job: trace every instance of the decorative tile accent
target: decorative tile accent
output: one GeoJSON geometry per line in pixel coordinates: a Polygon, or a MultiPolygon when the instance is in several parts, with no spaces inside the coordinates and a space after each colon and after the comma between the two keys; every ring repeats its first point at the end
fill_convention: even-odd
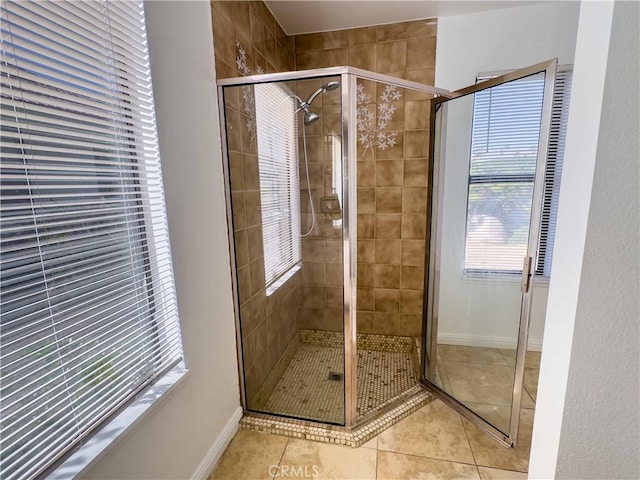
{"type": "Polygon", "coordinates": [[[357,426],[351,429],[334,425],[324,425],[310,421],[281,418],[274,415],[312,418],[325,422],[339,424],[344,422],[344,383],[343,379],[331,380],[331,374],[343,375],[344,356],[343,349],[344,336],[340,331],[300,330],[292,341],[256,396],[250,404],[250,408],[272,412],[273,416],[247,412],[241,423],[242,428],[326,442],[357,446],[376,435],[416,409],[430,401],[432,397],[417,384],[418,370],[419,340],[411,337],[365,334],[357,334],[357,412],[360,420],[357,426]]]}
{"type": "Polygon", "coordinates": [[[323,424],[309,421],[292,419],[250,412],[246,412],[240,422],[240,428],[244,430],[251,430],[328,443],[332,443],[358,447],[388,428],[432,401],[434,397],[420,386],[415,386],[395,402],[380,410],[369,414],[361,418],[355,426],[351,428],[323,424]]]}
{"type": "Polygon", "coordinates": [[[383,150],[394,146],[397,142],[397,132],[388,132],[384,131],[394,116],[397,106],[391,102],[400,101],[402,94],[395,85],[386,85],[384,91],[380,96],[377,108],[377,122],[376,116],[369,106],[373,101],[370,94],[366,93],[364,87],[360,81],[356,84],[357,92],[357,129],[360,134],[359,140],[364,149],[363,155],[375,146],[383,150]]]}

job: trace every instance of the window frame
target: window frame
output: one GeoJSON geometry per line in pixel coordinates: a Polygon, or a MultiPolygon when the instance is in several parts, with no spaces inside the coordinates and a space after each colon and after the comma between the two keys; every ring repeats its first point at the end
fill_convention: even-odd
{"type": "MultiPolygon", "coordinates": [[[[534,260],[535,267],[533,271],[538,284],[545,284],[549,282],[550,270],[544,271],[544,259],[553,245],[541,239],[549,231],[541,227],[546,223],[548,225],[555,223],[557,212],[552,208],[551,204],[560,187],[563,154],[554,153],[553,167],[549,167],[551,154],[551,144],[546,156],[547,161],[544,182],[543,203],[541,211],[541,226],[538,239],[537,256],[534,260]],[[547,193],[550,187],[552,192],[547,193]]],[[[469,196],[471,184],[480,184],[520,182],[529,182],[534,186],[535,174],[511,175],[503,177],[491,176],[493,182],[484,182],[473,179],[482,175],[471,176],[471,165],[469,162],[469,171],[467,175],[467,194],[465,216],[465,238],[462,271],[463,278],[467,281],[489,281],[498,280],[509,283],[519,284],[523,269],[510,270],[467,268],[466,263],[467,254],[466,249],[468,234],[469,196]]],[[[557,119],[567,115],[570,102],[571,85],[573,65],[567,64],[557,66],[555,88],[553,100],[550,137],[556,135],[556,142],[563,141],[566,134],[566,124],[562,126],[562,120],[557,119]],[[568,87],[562,87],[562,98],[556,98],[558,86],[558,79],[561,75],[568,79],[567,83],[568,87]]],[[[476,84],[510,73],[512,70],[481,72],[476,76],[476,84]]],[[[474,126],[472,117],[472,132],[474,126]]],[[[549,264],[553,261],[551,256],[549,264]]]]}
{"type": "Polygon", "coordinates": [[[278,158],[287,163],[284,168],[289,172],[287,195],[289,199],[288,204],[288,228],[291,234],[284,237],[291,240],[289,248],[292,253],[292,261],[283,261],[282,250],[278,250],[277,254],[279,261],[274,263],[274,254],[269,254],[266,242],[268,237],[266,229],[268,224],[264,221],[265,217],[263,178],[260,178],[260,189],[264,256],[266,296],[271,296],[290,278],[302,267],[302,248],[300,194],[300,181],[298,167],[299,160],[298,123],[297,106],[293,92],[290,92],[285,83],[266,83],[255,85],[256,138],[259,172],[263,163],[274,163],[274,156],[266,157],[263,153],[270,148],[269,142],[261,141],[261,137],[266,138],[271,136],[261,136],[264,131],[260,117],[272,118],[274,113],[258,101],[260,96],[258,89],[273,89],[282,98],[277,106],[287,110],[285,102],[290,99],[292,108],[290,112],[291,118],[293,146],[290,146],[290,152],[279,152],[278,158]],[[269,275],[269,271],[280,271],[272,279],[269,275]]]}
{"type": "MultiPolygon", "coordinates": [[[[67,148],[65,135],[75,138],[84,143],[87,154],[84,180],[89,182],[85,188],[96,190],[96,199],[103,187],[103,180],[116,193],[111,201],[123,204],[116,209],[110,221],[126,225],[119,237],[109,239],[108,231],[104,237],[110,246],[112,241],[119,248],[129,250],[129,258],[111,262],[123,272],[117,284],[123,284],[125,288],[130,281],[141,286],[135,288],[139,292],[134,303],[129,302],[129,298],[117,297],[125,306],[143,314],[136,314],[138,322],[129,319],[124,323],[128,328],[142,321],[149,325],[144,327],[144,331],[136,332],[130,337],[117,338],[115,342],[129,342],[130,347],[118,357],[117,366],[125,369],[127,376],[117,386],[112,378],[107,375],[105,383],[88,396],[81,390],[87,386],[77,380],[65,387],[71,391],[69,401],[80,401],[73,398],[76,396],[100,413],[83,413],[81,418],[71,417],[79,426],[67,426],[68,421],[62,424],[64,428],[53,428],[45,421],[42,431],[38,422],[27,430],[30,435],[46,434],[46,440],[58,431],[66,436],[75,434],[71,440],[67,439],[29,467],[29,474],[67,477],[77,474],[104,450],[156,403],[149,400],[157,398],[178,385],[187,372],[184,364],[180,327],[177,310],[168,318],[158,316],[158,305],[169,301],[167,295],[170,296],[175,304],[175,287],[172,273],[167,274],[159,272],[165,268],[165,260],[160,260],[157,250],[159,240],[163,249],[169,248],[168,233],[153,225],[160,218],[166,223],[166,214],[164,213],[164,198],[162,194],[150,193],[155,183],[141,180],[144,176],[141,172],[150,166],[153,167],[156,159],[159,165],[159,157],[157,157],[157,136],[156,135],[155,114],[153,113],[153,100],[151,100],[151,115],[154,125],[147,127],[154,132],[155,145],[150,145],[148,136],[144,137],[133,130],[140,127],[133,120],[133,115],[140,115],[125,105],[133,103],[123,98],[131,96],[126,82],[132,82],[130,65],[116,55],[113,41],[104,40],[111,47],[113,82],[108,82],[106,79],[100,79],[114,89],[113,96],[118,99],[112,106],[109,118],[113,117],[118,126],[113,131],[114,154],[101,149],[102,142],[93,138],[98,136],[94,131],[89,132],[89,126],[82,128],[82,123],[86,122],[88,126],[92,117],[87,113],[87,119],[73,120],[72,116],[64,128],[68,130],[68,134],[50,133],[46,136],[42,134],[54,119],[65,112],[63,100],[57,99],[62,107],[53,102],[44,104],[49,113],[38,111],[33,99],[27,101],[22,97],[22,87],[19,88],[20,96],[8,95],[13,103],[21,103],[20,111],[15,107],[2,110],[10,117],[14,114],[17,126],[22,122],[28,126],[18,127],[16,134],[20,135],[20,145],[30,145],[23,149],[24,160],[15,166],[9,163],[4,168],[16,170],[16,183],[24,178],[24,188],[21,182],[15,187],[29,190],[29,196],[36,195],[31,193],[30,175],[33,180],[38,174],[30,173],[30,169],[37,169],[38,155],[26,154],[24,151],[38,145],[49,148],[57,145],[59,148],[67,148]],[[143,365],[139,365],[135,354],[131,350],[134,347],[134,341],[148,346],[143,365]],[[91,163],[91,146],[93,145],[93,151],[100,153],[102,159],[110,159],[114,166],[97,165],[99,160],[94,152],[95,163],[91,163]],[[39,121],[44,127],[36,136],[39,142],[24,142],[30,133],[19,130],[38,130],[39,121]],[[30,120],[28,116],[32,110],[40,114],[38,121],[30,120]],[[113,178],[120,182],[118,189],[112,187],[113,178]],[[156,152],[150,156],[147,155],[148,148],[156,152]],[[121,150],[129,150],[131,153],[120,155],[121,150]],[[110,429],[103,429],[108,422],[110,429]],[[106,398],[100,392],[108,392],[106,398]],[[128,65],[129,70],[123,69],[123,66],[128,65]],[[92,444],[89,450],[84,447],[92,444]],[[86,454],[90,450],[95,454],[86,454]],[[140,146],[145,141],[145,147],[140,146]],[[160,205],[162,212],[158,213],[160,205]]],[[[91,360],[79,357],[78,367],[83,374],[92,373],[94,356],[113,353],[110,335],[123,323],[111,312],[105,317],[116,320],[104,321],[105,313],[110,307],[98,308],[88,318],[95,317],[87,327],[80,327],[88,331],[82,334],[83,342],[99,341],[105,344],[91,350],[91,360]],[[97,337],[92,338],[89,327],[97,327],[105,330],[97,337]]],[[[112,277],[103,278],[84,272],[56,287],[55,276],[48,267],[41,266],[45,296],[55,298],[55,301],[63,303],[68,300],[56,298],[97,283],[106,285],[99,288],[108,288],[115,280],[112,277]]],[[[36,213],[36,209],[67,207],[64,201],[57,205],[53,202],[49,206],[35,205],[32,197],[29,201],[33,208],[34,238],[40,242],[40,237],[48,235],[47,228],[41,226],[42,216],[36,213]]],[[[99,228],[102,221],[101,214],[82,217],[87,214],[81,210],[77,217],[79,221],[70,233],[81,232],[84,225],[87,229],[99,228]]],[[[142,34],[146,43],[146,30],[142,5],[129,6],[135,17],[129,28],[139,35],[142,34]]],[[[37,71],[29,72],[33,78],[41,78],[41,86],[49,93],[57,88],[57,91],[72,96],[72,91],[55,86],[62,80],[47,82],[47,77],[37,71]]],[[[9,351],[21,361],[33,353],[19,345],[15,351],[9,351]]],[[[8,68],[10,64],[16,71],[18,68],[17,57],[8,55],[2,64],[8,68]]],[[[86,254],[81,259],[89,260],[97,257],[89,248],[91,244],[79,245],[86,254]]],[[[79,267],[74,260],[66,259],[68,266],[63,267],[72,273],[79,267]]],[[[123,13],[109,9],[109,1],[104,4],[106,17],[123,13]]],[[[39,385],[31,393],[35,398],[33,401],[39,401],[36,394],[47,394],[39,385]]],[[[7,36],[9,46],[6,51],[12,46],[15,52],[14,37],[10,30],[7,36]]],[[[62,189],[69,189],[73,180],[59,180],[62,189]]],[[[53,316],[59,304],[50,301],[49,315],[53,316]]],[[[136,109],[147,107],[148,100],[136,101],[136,109]]],[[[81,318],[87,311],[72,311],[71,317],[81,318]]],[[[24,401],[19,397],[13,401],[20,410],[24,401]]],[[[33,32],[34,38],[24,37],[38,46],[37,34],[33,32]]],[[[19,81],[23,81],[19,73],[7,75],[19,81]]],[[[47,365],[37,367],[37,372],[47,371],[47,365]]],[[[73,352],[82,350],[82,344],[73,346],[73,352]]],[[[58,158],[61,162],[72,162],[63,155],[58,158]]],[[[18,416],[15,424],[20,429],[22,419],[18,416]]],[[[20,28],[30,34],[29,28],[19,24],[20,28]]],[[[19,442],[11,445],[17,448],[23,448],[19,442]]],[[[14,12],[8,9],[6,14],[9,18],[14,12]]],[[[55,322],[64,322],[64,314],[55,322]]],[[[54,425],[60,421],[54,416],[52,420],[54,425]]],[[[38,182],[32,189],[43,188],[38,182]]],[[[40,256],[40,265],[44,264],[43,254],[40,256]]],[[[21,453],[16,457],[18,461],[25,455],[21,453]]],[[[99,26],[100,17],[96,17],[96,26],[99,26]]],[[[7,194],[6,201],[11,201],[12,196],[7,194]]],[[[19,243],[15,246],[18,253],[21,247],[19,243]]],[[[63,74],[70,75],[67,66],[63,74]]],[[[108,293],[105,295],[106,302],[110,302],[108,293]]],[[[146,96],[137,90],[135,95],[146,96]]],[[[102,141],[110,141],[107,134],[102,141]]],[[[92,97],[92,92],[87,93],[87,99],[92,97]]],[[[147,84],[138,84],[142,90],[147,84]]],[[[68,329],[77,325],[74,324],[63,328],[68,329]]],[[[55,161],[50,168],[55,171],[55,161]]],[[[170,253],[167,254],[170,269],[170,253]]],[[[53,213],[52,215],[63,215],[64,213],[53,213]]],[[[112,26],[107,27],[110,35],[112,26]]],[[[8,467],[15,468],[11,462],[8,467]]],[[[77,89],[77,85],[68,83],[77,89]]],[[[8,148],[17,148],[12,144],[8,148]]],[[[70,404],[73,410],[77,406],[70,404]]],[[[25,243],[32,237],[25,238],[25,243]]],[[[3,4],[3,21],[5,13],[3,4]]],[[[63,43],[63,47],[71,48],[63,43]]],[[[65,362],[65,357],[60,357],[65,362]]]]}

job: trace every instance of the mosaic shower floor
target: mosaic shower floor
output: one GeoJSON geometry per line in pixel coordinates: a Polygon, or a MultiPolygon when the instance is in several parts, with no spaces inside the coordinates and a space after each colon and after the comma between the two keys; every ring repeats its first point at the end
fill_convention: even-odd
{"type": "MultiPolygon", "coordinates": [[[[260,410],[270,413],[317,420],[334,423],[344,423],[344,355],[342,345],[335,346],[340,337],[326,339],[331,332],[314,332],[308,331],[301,334],[301,340],[280,378],[275,382],[272,390],[261,403],[260,410]]],[[[359,338],[357,370],[357,410],[359,417],[386,404],[398,396],[416,385],[416,357],[409,338],[397,337],[368,336],[364,338],[359,338]]]]}

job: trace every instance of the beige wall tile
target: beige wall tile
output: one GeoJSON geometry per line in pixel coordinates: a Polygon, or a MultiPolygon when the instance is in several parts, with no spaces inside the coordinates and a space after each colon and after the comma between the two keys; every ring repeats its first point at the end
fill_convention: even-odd
{"type": "Polygon", "coordinates": [[[392,265],[384,265],[374,264],[374,287],[378,288],[397,289],[400,287],[400,266],[392,265]]]}
{"type": "Polygon", "coordinates": [[[374,264],[367,264],[357,263],[357,287],[374,287],[374,264]]]}
{"type": "Polygon", "coordinates": [[[251,288],[250,277],[249,264],[241,268],[238,268],[237,272],[238,286],[238,294],[240,303],[243,303],[249,299],[251,295],[251,288]]]}
{"type": "Polygon", "coordinates": [[[357,214],[357,238],[374,238],[374,215],[368,214],[357,214]]]}
{"type": "Polygon", "coordinates": [[[265,277],[264,260],[261,258],[249,264],[250,270],[251,294],[253,295],[257,293],[260,289],[264,289],[265,285],[265,277]]]}
{"type": "Polygon", "coordinates": [[[259,190],[260,188],[258,157],[257,155],[253,155],[243,154],[243,181],[245,190],[259,190]]]}
{"type": "Polygon", "coordinates": [[[422,266],[404,266],[404,264],[401,268],[401,281],[400,288],[405,289],[422,290],[424,282],[424,270],[422,266]]]}
{"type": "Polygon", "coordinates": [[[263,240],[262,225],[255,225],[257,226],[250,227],[245,230],[247,236],[247,240],[248,256],[250,263],[264,256],[263,249],[263,240]]]}
{"type": "Polygon", "coordinates": [[[397,265],[401,263],[402,240],[393,240],[375,239],[375,263],[382,264],[393,264],[397,265]]]}
{"type": "Polygon", "coordinates": [[[357,183],[358,187],[372,187],[376,185],[376,162],[364,161],[357,161],[357,183]]]}
{"type": "Polygon", "coordinates": [[[429,128],[430,124],[430,104],[425,100],[420,101],[408,101],[405,103],[404,122],[404,126],[405,130],[424,130],[429,128]]]}
{"type": "Polygon", "coordinates": [[[427,213],[427,200],[428,196],[427,194],[428,190],[424,187],[406,187],[401,190],[403,195],[402,202],[402,211],[408,213],[427,213]]]}
{"type": "Polygon", "coordinates": [[[376,188],[375,213],[402,213],[402,188],[398,187],[382,187],[376,188]]]}
{"type": "Polygon", "coordinates": [[[262,223],[262,216],[260,195],[260,191],[245,191],[244,194],[245,208],[245,212],[247,224],[249,226],[257,225],[262,223]]]}
{"type": "Polygon", "coordinates": [[[331,286],[342,286],[344,278],[344,273],[342,264],[333,264],[329,263],[325,265],[326,285],[331,286]]]}
{"type": "Polygon", "coordinates": [[[242,165],[243,161],[242,158],[242,154],[238,152],[230,151],[229,154],[229,172],[231,187],[232,190],[244,190],[244,185],[242,165]]]}
{"type": "Polygon", "coordinates": [[[376,251],[375,244],[376,240],[370,239],[363,239],[359,238],[357,241],[357,261],[360,263],[376,263],[376,251]]]}
{"type": "Polygon", "coordinates": [[[404,132],[398,130],[395,137],[395,144],[392,146],[381,147],[377,146],[376,145],[375,152],[376,159],[381,160],[399,160],[403,158],[404,138],[404,132]]]}
{"type": "Polygon", "coordinates": [[[363,188],[358,187],[357,190],[357,212],[361,214],[370,214],[375,213],[376,209],[376,189],[371,187],[363,188]]]}
{"type": "Polygon", "coordinates": [[[326,303],[326,288],[323,286],[306,286],[306,284],[303,288],[303,306],[306,308],[321,308],[325,307],[326,303]]]}
{"type": "Polygon", "coordinates": [[[401,22],[378,26],[376,29],[377,35],[377,42],[382,42],[393,41],[406,38],[407,34],[407,22],[401,22]]]}
{"type": "Polygon", "coordinates": [[[374,311],[374,288],[363,288],[359,287],[357,290],[357,306],[358,310],[367,311],[374,311]]]}
{"type": "Polygon", "coordinates": [[[418,130],[414,131],[406,131],[404,137],[404,152],[405,158],[425,158],[428,156],[429,148],[429,134],[428,130],[418,130]]]}
{"type": "Polygon", "coordinates": [[[412,213],[402,213],[402,239],[424,239],[426,232],[426,214],[412,213]]]}
{"type": "Polygon", "coordinates": [[[367,44],[363,45],[353,45],[348,48],[348,64],[351,66],[372,71],[376,71],[376,44],[367,44]]]}
{"type": "Polygon", "coordinates": [[[399,290],[393,289],[380,289],[376,288],[374,291],[375,301],[375,312],[399,312],[399,290]]]}
{"type": "Polygon", "coordinates": [[[403,183],[405,187],[425,187],[428,185],[429,165],[427,159],[408,159],[404,161],[403,183]]]}
{"type": "Polygon", "coordinates": [[[344,301],[343,289],[340,287],[326,287],[326,304],[329,306],[342,306],[344,301]]]}
{"type": "Polygon", "coordinates": [[[375,162],[375,183],[377,187],[403,186],[403,160],[380,160],[375,162]]]}
{"type": "Polygon", "coordinates": [[[420,266],[425,264],[425,240],[414,240],[402,239],[402,256],[401,261],[402,265],[413,266],[420,266]]]}
{"type": "Polygon", "coordinates": [[[246,227],[246,220],[244,200],[244,192],[236,192],[232,191],[232,213],[234,226],[234,230],[238,230],[246,227]]]}
{"type": "Polygon", "coordinates": [[[368,44],[375,43],[377,35],[376,32],[376,27],[366,27],[353,29],[348,30],[348,37],[349,45],[368,44]]]}
{"type": "Polygon", "coordinates": [[[304,263],[302,270],[303,285],[326,285],[326,279],[325,268],[327,264],[323,263],[304,263]]]}
{"type": "Polygon", "coordinates": [[[414,37],[427,36],[431,36],[435,37],[437,32],[437,19],[427,19],[425,20],[420,20],[408,22],[407,27],[407,36],[410,38],[414,37]]]}
{"type": "Polygon", "coordinates": [[[432,68],[435,63],[436,41],[436,36],[432,37],[427,37],[411,38],[407,40],[407,59],[406,68],[412,70],[428,68],[432,68]]]}
{"type": "MultiPolygon", "coordinates": [[[[397,239],[401,238],[402,214],[375,214],[375,238],[382,239],[397,239]]],[[[373,239],[373,236],[369,237],[373,239]]]]}
{"type": "Polygon", "coordinates": [[[404,71],[406,68],[406,52],[407,42],[404,40],[398,41],[383,43],[378,43],[377,48],[376,66],[378,72],[383,73],[404,71]]]}
{"type": "Polygon", "coordinates": [[[374,313],[371,311],[363,311],[357,310],[357,331],[360,333],[376,333],[374,326],[374,313]]]}
{"type": "Polygon", "coordinates": [[[249,263],[249,255],[247,239],[246,230],[243,230],[235,233],[235,249],[236,263],[237,267],[243,267],[249,263]]]}
{"type": "Polygon", "coordinates": [[[303,239],[302,244],[302,256],[303,262],[308,263],[324,263],[325,261],[324,249],[325,245],[325,241],[318,239],[303,239]]]}
{"type": "Polygon", "coordinates": [[[400,312],[407,314],[421,314],[423,305],[423,291],[419,290],[400,290],[400,312]]]}

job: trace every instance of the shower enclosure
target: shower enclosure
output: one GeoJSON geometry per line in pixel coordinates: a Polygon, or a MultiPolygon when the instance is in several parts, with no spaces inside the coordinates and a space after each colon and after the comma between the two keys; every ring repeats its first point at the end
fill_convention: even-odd
{"type": "MultiPolygon", "coordinates": [[[[440,370],[434,364],[437,329],[432,323],[438,285],[434,278],[440,244],[428,235],[438,234],[438,190],[432,188],[443,168],[434,155],[444,118],[434,107],[464,94],[350,67],[334,67],[315,70],[257,75],[218,81],[222,131],[242,399],[246,412],[354,428],[427,389],[450,400],[494,435],[512,445],[514,428],[491,424],[466,405],[434,379],[440,370]]],[[[538,66],[533,69],[549,76],[548,67],[538,66]]],[[[525,350],[520,339],[518,361],[525,350]]],[[[530,225],[538,222],[534,208],[530,225]]]]}

